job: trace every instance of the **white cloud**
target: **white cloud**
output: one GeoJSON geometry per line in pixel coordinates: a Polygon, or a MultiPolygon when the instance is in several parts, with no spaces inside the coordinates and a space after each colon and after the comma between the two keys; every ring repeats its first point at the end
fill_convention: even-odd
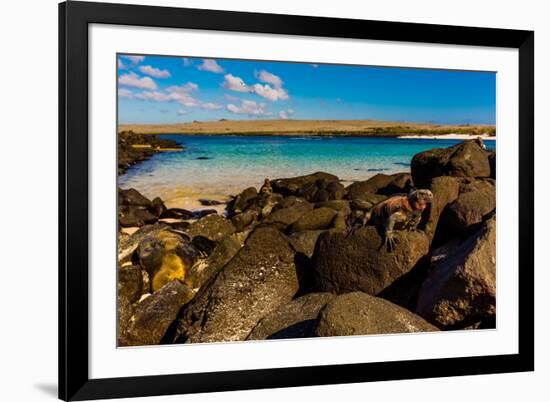
{"type": "Polygon", "coordinates": [[[134,65],[138,64],[143,61],[144,61],[145,57],[145,56],[128,55],[124,55],[120,57],[123,57],[131,61],[134,65]]]}
{"type": "Polygon", "coordinates": [[[289,108],[290,109],[285,110],[281,110],[279,113],[280,120],[281,119],[285,120],[291,117],[289,116],[294,113],[294,110],[289,108]]]}
{"type": "Polygon", "coordinates": [[[203,71],[207,71],[215,73],[223,73],[224,69],[215,61],[217,60],[209,59],[203,59],[203,63],[197,67],[199,70],[203,71]]]}
{"type": "Polygon", "coordinates": [[[259,84],[254,84],[252,88],[253,92],[260,96],[261,96],[271,101],[286,100],[289,98],[286,90],[280,87],[273,88],[265,83],[265,85],[259,84]]]}
{"type": "Polygon", "coordinates": [[[200,105],[199,101],[193,97],[190,93],[198,90],[198,85],[191,82],[177,86],[171,86],[166,89],[169,94],[170,99],[174,101],[183,105],[192,107],[200,105]]]}
{"type": "Polygon", "coordinates": [[[277,76],[264,70],[263,69],[260,73],[256,74],[258,79],[267,84],[261,84],[259,83],[249,86],[239,77],[227,73],[224,77],[223,88],[238,92],[249,93],[251,92],[256,94],[271,101],[285,100],[289,99],[288,92],[283,87],[283,81],[277,76]]]}
{"type": "Polygon", "coordinates": [[[136,98],[146,100],[161,102],[175,102],[185,106],[192,107],[199,106],[200,102],[191,94],[198,89],[198,85],[191,82],[177,86],[176,85],[168,87],[164,92],[155,90],[151,91],[145,91],[135,95],[136,98]]]}
{"type": "Polygon", "coordinates": [[[198,90],[199,86],[196,84],[192,82],[187,82],[186,84],[178,85],[180,86],[175,85],[168,87],[167,90],[169,92],[190,92],[198,90]]]}
{"type": "Polygon", "coordinates": [[[187,67],[191,65],[192,65],[192,61],[188,58],[184,58],[186,57],[182,58],[183,59],[183,63],[185,67],[187,67]]]}
{"type": "Polygon", "coordinates": [[[261,70],[260,72],[255,74],[258,79],[267,84],[255,84],[251,87],[253,92],[271,101],[286,100],[289,98],[288,93],[283,87],[284,84],[282,79],[278,76],[265,70],[261,70]]]}
{"type": "Polygon", "coordinates": [[[261,70],[259,73],[257,78],[261,81],[272,85],[276,88],[280,88],[283,86],[283,82],[280,77],[277,76],[265,70],[261,70]]]}
{"type": "Polygon", "coordinates": [[[170,72],[167,70],[163,70],[147,65],[143,65],[145,66],[140,66],[139,69],[142,73],[152,76],[156,78],[167,78],[171,76],[170,72]]]}
{"type": "Polygon", "coordinates": [[[223,88],[234,91],[239,92],[248,92],[252,91],[250,89],[243,80],[239,77],[234,76],[231,74],[226,74],[224,77],[223,88]]]}
{"type": "Polygon", "coordinates": [[[201,104],[201,108],[208,110],[216,110],[224,108],[222,107],[224,106],[216,103],[206,102],[208,103],[203,103],[201,104]]]}
{"type": "Polygon", "coordinates": [[[127,67],[124,64],[120,59],[121,58],[117,59],[118,63],[117,67],[119,68],[117,69],[124,69],[127,67]]]}
{"type": "Polygon", "coordinates": [[[225,107],[229,112],[237,114],[242,114],[252,116],[266,116],[272,114],[267,111],[266,106],[263,102],[259,104],[254,101],[248,100],[242,100],[240,105],[238,106],[234,104],[229,104],[225,107]]]}
{"type": "Polygon", "coordinates": [[[188,113],[188,111],[184,109],[181,109],[177,111],[177,114],[181,116],[189,114],[188,113]]]}
{"type": "Polygon", "coordinates": [[[320,67],[319,66],[318,64],[311,64],[311,67],[316,68],[320,67]]]}
{"type": "Polygon", "coordinates": [[[136,94],[135,97],[142,100],[148,100],[160,102],[166,102],[171,100],[170,96],[167,94],[162,92],[156,91],[147,91],[136,94]]]}
{"type": "Polygon", "coordinates": [[[145,89],[154,90],[158,89],[156,83],[149,77],[141,77],[131,71],[130,73],[126,74],[120,75],[118,81],[120,85],[135,87],[145,89]]]}
{"type": "Polygon", "coordinates": [[[118,91],[118,96],[122,98],[134,99],[134,95],[133,92],[128,89],[123,88],[119,88],[118,91]]]}

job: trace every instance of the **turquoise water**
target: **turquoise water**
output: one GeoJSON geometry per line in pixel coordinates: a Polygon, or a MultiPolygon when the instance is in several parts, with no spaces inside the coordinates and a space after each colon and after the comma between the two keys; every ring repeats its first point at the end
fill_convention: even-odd
{"type": "MultiPolygon", "coordinates": [[[[160,196],[172,205],[195,207],[192,200],[199,197],[222,198],[227,195],[234,194],[248,186],[260,186],[265,177],[273,178],[290,177],[322,171],[334,174],[344,181],[363,180],[377,173],[391,173],[409,171],[411,157],[420,151],[454,145],[461,140],[339,137],[259,136],[204,136],[162,135],[163,138],[173,139],[185,147],[185,151],[160,153],[128,170],[118,181],[122,188],[133,187],[150,197],[160,196]]],[[[495,149],[495,140],[485,140],[488,149],[495,149]]]]}

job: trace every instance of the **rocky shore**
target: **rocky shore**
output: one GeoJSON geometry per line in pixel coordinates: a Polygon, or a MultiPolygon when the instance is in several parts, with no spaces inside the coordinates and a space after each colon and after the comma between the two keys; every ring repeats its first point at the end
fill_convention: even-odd
{"type": "Polygon", "coordinates": [[[274,179],[259,189],[252,187],[245,189],[228,203],[224,215],[210,209],[195,212],[166,207],[160,198],[149,200],[134,189],[119,189],[118,300],[119,346],[155,345],[161,344],[234,341],[492,328],[496,326],[496,224],[495,153],[486,151],[477,140],[468,140],[449,148],[431,150],[415,155],[411,162],[411,173],[381,174],[345,187],[337,176],[322,172],[299,177],[274,179]],[[430,189],[434,199],[424,212],[417,231],[396,231],[396,246],[391,249],[385,247],[381,228],[368,224],[349,230],[377,204],[397,194],[407,193],[414,188],[430,189]]]}
{"type": "Polygon", "coordinates": [[[132,131],[122,131],[118,133],[118,174],[122,174],[131,166],[139,162],[147,159],[159,152],[170,151],[179,151],[183,149],[176,141],[159,138],[157,135],[143,135],[137,134],[132,131]]]}

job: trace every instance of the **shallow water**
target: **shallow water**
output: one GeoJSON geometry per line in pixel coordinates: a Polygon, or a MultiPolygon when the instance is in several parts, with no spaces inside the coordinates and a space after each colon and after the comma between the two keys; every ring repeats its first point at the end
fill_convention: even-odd
{"type": "MultiPolygon", "coordinates": [[[[119,178],[119,186],[123,188],[133,187],[149,197],[159,196],[171,207],[179,206],[193,209],[200,207],[197,198],[206,198],[222,200],[250,186],[259,187],[265,178],[291,177],[321,171],[337,175],[343,181],[364,180],[378,173],[392,173],[409,171],[411,158],[417,153],[428,149],[446,147],[456,144],[460,140],[345,137],[258,136],[205,136],[163,135],[162,138],[173,139],[185,147],[185,151],[159,153],[131,168],[119,178]]],[[[495,149],[495,140],[485,140],[488,149],[495,149]]]]}

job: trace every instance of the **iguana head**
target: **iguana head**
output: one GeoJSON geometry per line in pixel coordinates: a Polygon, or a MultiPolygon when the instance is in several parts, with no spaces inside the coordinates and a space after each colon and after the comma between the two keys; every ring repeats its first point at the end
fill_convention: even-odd
{"type": "Polygon", "coordinates": [[[408,198],[411,205],[415,210],[423,210],[427,204],[433,202],[433,194],[430,190],[426,189],[421,189],[417,190],[413,190],[408,194],[408,198]]]}

